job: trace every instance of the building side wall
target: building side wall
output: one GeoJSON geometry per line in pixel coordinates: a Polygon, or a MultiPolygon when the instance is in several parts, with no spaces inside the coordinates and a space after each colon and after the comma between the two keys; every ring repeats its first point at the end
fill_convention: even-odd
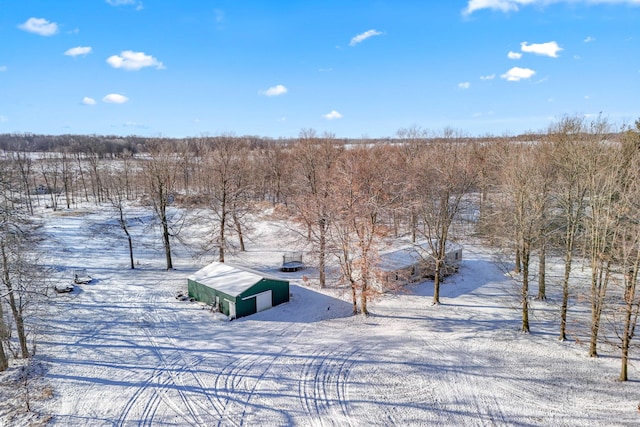
{"type": "Polygon", "coordinates": [[[236,318],[247,316],[256,313],[257,309],[255,295],[270,290],[272,291],[272,305],[274,306],[289,301],[289,282],[264,278],[237,297],[232,297],[215,289],[188,278],[188,292],[189,296],[197,300],[213,306],[216,302],[216,296],[220,298],[220,311],[229,317],[230,314],[229,301],[235,302],[236,308],[236,318]]]}
{"type": "MultiPolygon", "coordinates": [[[[241,294],[239,299],[249,297],[264,292],[268,290],[272,290],[272,305],[274,306],[289,301],[289,282],[280,280],[276,280],[265,278],[241,294]]],[[[248,298],[254,301],[254,311],[255,309],[255,298],[248,298]]]]}
{"type": "MultiPolygon", "coordinates": [[[[230,315],[228,301],[236,302],[236,298],[193,280],[188,279],[188,293],[190,297],[192,297],[198,301],[203,302],[209,305],[215,305],[216,301],[216,295],[220,301],[220,306],[219,308],[221,312],[228,316],[230,315]]],[[[236,312],[238,309],[236,303],[236,312]]]]}

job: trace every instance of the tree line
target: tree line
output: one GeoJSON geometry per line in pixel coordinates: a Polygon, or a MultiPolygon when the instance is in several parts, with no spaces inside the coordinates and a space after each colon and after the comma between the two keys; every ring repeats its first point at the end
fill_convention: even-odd
{"type": "Polygon", "coordinates": [[[202,248],[223,261],[230,250],[244,251],[252,211],[268,202],[289,219],[312,250],[320,287],[328,286],[328,265],[339,266],[339,282],[349,288],[354,314],[368,314],[368,302],[387,284],[379,267],[380,254],[389,240],[404,238],[411,242],[434,267],[434,304],[440,304],[440,285],[447,270],[447,245],[474,236],[497,248],[518,287],[522,333],[530,332],[531,299],[546,300],[547,285],[560,288],[561,302],[558,312],[558,339],[567,340],[571,300],[576,297],[575,259],[580,259],[590,267],[589,299],[591,308],[589,356],[597,357],[603,316],[610,318],[622,362],[620,380],[627,380],[627,367],[640,309],[637,284],[640,261],[640,179],[640,120],[634,126],[616,129],[601,117],[592,120],[570,116],[561,118],[542,133],[512,137],[469,138],[449,128],[437,134],[418,127],[399,130],[396,138],[381,140],[345,140],[304,128],[296,139],[279,140],[225,135],[179,139],[161,138],[115,138],[91,136],[55,136],[56,145],[43,144],[52,137],[1,135],[0,264],[2,275],[0,314],[0,371],[7,368],[10,356],[30,357],[25,317],[32,302],[44,292],[37,267],[38,209],[70,209],[87,204],[110,208],[128,244],[130,267],[135,270],[135,244],[128,230],[130,206],[141,203],[153,210],[162,241],[167,270],[173,268],[172,248],[185,221],[198,221],[209,229],[202,248]],[[551,255],[562,259],[564,276],[547,284],[546,258],[551,255]]]}

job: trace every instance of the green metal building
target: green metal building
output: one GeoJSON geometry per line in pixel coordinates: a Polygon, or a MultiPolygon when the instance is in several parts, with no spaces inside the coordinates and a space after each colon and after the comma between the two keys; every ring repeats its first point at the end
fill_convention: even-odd
{"type": "Polygon", "coordinates": [[[279,304],[289,301],[289,285],[288,281],[265,275],[260,272],[226,263],[215,262],[198,271],[188,278],[188,290],[189,296],[197,300],[213,306],[232,319],[250,315],[267,309],[279,304]]]}

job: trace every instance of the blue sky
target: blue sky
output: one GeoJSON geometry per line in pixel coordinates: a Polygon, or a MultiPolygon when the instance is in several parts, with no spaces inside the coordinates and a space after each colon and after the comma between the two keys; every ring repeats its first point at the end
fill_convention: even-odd
{"type": "Polygon", "coordinates": [[[513,135],[529,131],[543,131],[562,115],[602,115],[617,124],[631,123],[640,117],[640,0],[486,0],[452,1],[391,0],[369,1],[114,0],[0,0],[0,133],[93,134],[181,137],[226,134],[294,138],[303,128],[347,138],[396,136],[398,129],[416,126],[437,133],[448,127],[470,136],[513,135]]]}

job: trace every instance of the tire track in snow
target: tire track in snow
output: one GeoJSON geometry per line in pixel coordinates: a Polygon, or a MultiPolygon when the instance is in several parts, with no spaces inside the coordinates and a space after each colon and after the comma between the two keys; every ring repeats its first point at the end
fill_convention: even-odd
{"type": "Polygon", "coordinates": [[[477,352],[462,348],[460,341],[432,340],[420,340],[424,346],[437,355],[435,360],[448,360],[451,368],[443,371],[444,375],[441,384],[446,384],[446,388],[440,388],[439,396],[443,396],[443,392],[446,392],[445,397],[449,398],[457,406],[461,406],[467,410],[457,410],[460,419],[449,420],[454,424],[463,423],[471,416],[477,420],[479,425],[506,426],[511,425],[503,409],[503,404],[498,397],[495,392],[487,389],[482,372],[487,363],[487,359],[478,357],[477,352]]]}
{"type": "MultiPolygon", "coordinates": [[[[265,381],[265,378],[272,369],[273,365],[284,355],[288,354],[289,350],[297,341],[301,335],[305,332],[306,328],[302,327],[295,334],[286,344],[276,352],[269,352],[257,354],[246,354],[238,356],[225,365],[217,374],[214,383],[214,387],[216,391],[215,399],[221,408],[218,426],[232,424],[236,426],[245,425],[249,409],[252,408],[251,401],[265,381]],[[222,396],[224,392],[226,397],[222,396]]],[[[297,326],[293,324],[279,330],[279,337],[287,337],[291,330],[297,326]]]]}
{"type": "Polygon", "coordinates": [[[321,426],[328,422],[332,425],[353,425],[348,411],[348,380],[351,367],[356,363],[353,358],[360,349],[355,349],[350,352],[331,352],[319,351],[312,354],[309,359],[303,366],[299,382],[298,393],[304,407],[308,415],[317,420],[321,426]],[[336,414],[336,404],[339,409],[336,414]]]}
{"type": "Polygon", "coordinates": [[[197,426],[204,426],[209,425],[202,417],[196,406],[207,415],[211,415],[208,407],[201,405],[189,398],[185,392],[187,385],[183,378],[186,374],[194,377],[202,393],[214,409],[216,409],[215,403],[208,394],[203,381],[193,369],[197,364],[187,360],[172,338],[164,334],[164,338],[169,341],[172,354],[168,357],[164,355],[154,335],[149,330],[152,325],[157,325],[156,330],[162,330],[167,326],[155,308],[143,315],[143,330],[155,357],[160,361],[161,369],[155,369],[151,376],[138,388],[125,407],[119,418],[118,425],[124,425],[132,412],[147,393],[151,393],[148,401],[144,403],[140,425],[152,425],[159,408],[162,404],[171,409],[180,417],[182,422],[197,426]],[[179,399],[186,411],[182,410],[168,394],[172,391],[177,392],[179,399]],[[157,380],[164,376],[162,381],[157,380]]]}
{"type": "MultiPolygon", "coordinates": [[[[158,373],[154,378],[165,377],[163,381],[159,382],[153,387],[151,401],[145,405],[145,409],[148,409],[147,413],[142,415],[142,425],[152,425],[159,408],[162,402],[177,413],[180,417],[181,421],[193,426],[207,426],[206,422],[202,419],[192,403],[188,398],[184,392],[185,384],[181,379],[180,373],[185,371],[185,368],[177,363],[177,361],[171,362],[162,354],[156,340],[148,332],[147,334],[153,350],[160,362],[161,368],[158,373]],[[167,395],[170,390],[175,390],[178,394],[180,400],[184,406],[186,413],[167,395]],[[176,371],[175,366],[181,366],[176,371]]],[[[145,389],[149,388],[150,383],[146,383],[145,389]]]]}
{"type": "Polygon", "coordinates": [[[227,374],[230,370],[232,373],[235,369],[234,367],[238,361],[237,359],[231,361],[223,366],[215,377],[214,383],[216,406],[220,417],[217,425],[221,426],[223,422],[227,422],[236,426],[240,425],[235,420],[235,418],[227,416],[227,408],[231,399],[228,396],[226,399],[221,396],[221,390],[229,394],[229,390],[234,390],[233,384],[230,389],[228,383],[230,376],[227,374]]]}
{"type": "MultiPolygon", "coordinates": [[[[176,372],[180,375],[175,376],[174,381],[182,401],[189,408],[189,412],[193,414],[193,418],[197,421],[197,425],[209,425],[211,419],[218,419],[222,423],[223,417],[222,405],[213,399],[208,391],[208,388],[200,374],[193,368],[200,365],[193,360],[188,360],[184,353],[176,343],[175,339],[163,333],[165,339],[170,343],[172,355],[172,363],[168,364],[169,372],[176,372]],[[190,399],[184,391],[187,387],[184,376],[186,375],[193,379],[205,400],[204,404],[196,399],[190,399]],[[196,409],[196,405],[207,417],[207,421],[203,420],[196,409]],[[215,413],[211,413],[210,409],[214,409],[215,413]],[[175,367],[179,367],[176,371],[175,367]]],[[[161,318],[157,310],[154,309],[153,314],[157,320],[158,330],[167,330],[166,321],[161,318]]],[[[232,421],[227,418],[226,422],[232,421]]]]}

